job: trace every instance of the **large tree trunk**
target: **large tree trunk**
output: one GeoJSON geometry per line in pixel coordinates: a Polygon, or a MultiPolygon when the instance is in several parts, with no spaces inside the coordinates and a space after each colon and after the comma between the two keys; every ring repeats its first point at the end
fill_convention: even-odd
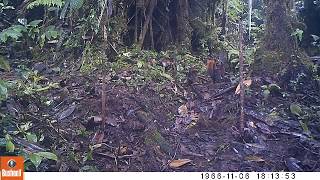
{"type": "Polygon", "coordinates": [[[290,16],[290,11],[292,7],[289,7],[292,0],[265,0],[266,10],[266,23],[265,36],[263,40],[260,48],[258,51],[255,64],[254,65],[254,72],[261,75],[266,75],[273,76],[277,75],[281,72],[292,63],[292,56],[298,55],[299,49],[295,37],[291,35],[294,30],[292,24],[292,19],[290,16]]]}
{"type": "Polygon", "coordinates": [[[178,0],[177,13],[177,38],[178,44],[181,44],[189,48],[191,44],[191,38],[190,40],[191,34],[191,28],[189,22],[189,4],[188,0],[178,0]]]}
{"type": "Polygon", "coordinates": [[[293,31],[292,25],[291,23],[291,19],[289,15],[290,10],[288,6],[287,5],[288,1],[292,1],[290,0],[268,0],[264,2],[267,4],[266,9],[266,31],[264,44],[264,48],[266,48],[266,50],[275,51],[281,51],[287,53],[287,55],[289,55],[296,50],[297,50],[297,43],[295,39],[291,34],[293,31]]]}
{"type": "Polygon", "coordinates": [[[296,28],[304,29],[299,27],[299,23],[292,10],[293,6],[293,0],[265,0],[264,2],[266,6],[266,23],[265,36],[260,47],[256,53],[255,62],[253,66],[253,73],[262,77],[270,77],[279,82],[282,87],[286,87],[294,91],[303,91],[309,88],[314,88],[314,82],[312,79],[312,72],[310,60],[298,46],[297,37],[292,35],[296,28]]]}

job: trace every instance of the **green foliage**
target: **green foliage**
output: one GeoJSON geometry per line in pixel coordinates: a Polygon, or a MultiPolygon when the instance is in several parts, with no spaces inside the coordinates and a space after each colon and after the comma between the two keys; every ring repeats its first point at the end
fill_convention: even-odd
{"type": "Polygon", "coordinates": [[[99,69],[98,67],[102,65],[104,60],[105,59],[104,54],[100,49],[100,48],[94,46],[88,43],[87,43],[84,50],[81,60],[82,60],[80,71],[83,73],[88,73],[92,72],[97,69],[99,69]]]}
{"type": "MultiPolygon", "coordinates": [[[[39,166],[43,160],[44,159],[52,160],[57,161],[58,159],[58,158],[54,153],[50,152],[38,152],[34,153],[30,153],[25,155],[25,161],[28,161],[28,159],[37,170],[39,166]]],[[[28,168],[30,168],[29,166],[28,168]]]]}
{"type": "Polygon", "coordinates": [[[9,10],[14,10],[14,7],[9,5],[9,0],[0,0],[0,18],[1,16],[0,25],[0,29],[4,28],[2,26],[2,22],[9,22],[10,20],[10,16],[9,18],[8,13],[11,11],[9,10]]]}
{"type": "Polygon", "coordinates": [[[263,95],[266,100],[270,95],[271,94],[279,94],[281,90],[281,87],[276,84],[271,84],[267,85],[264,85],[261,87],[263,91],[262,95],[263,95]]]}
{"type": "Polygon", "coordinates": [[[6,71],[10,71],[10,67],[9,63],[6,58],[0,55],[0,69],[2,69],[6,71]]]}
{"type": "Polygon", "coordinates": [[[84,0],[66,0],[66,1],[62,10],[60,16],[61,19],[65,18],[68,11],[69,9],[69,13],[72,14],[72,12],[73,12],[79,9],[83,6],[84,2],[84,0]]]}
{"type": "Polygon", "coordinates": [[[27,7],[29,9],[31,9],[35,7],[42,6],[54,7],[58,7],[61,8],[64,2],[64,0],[34,0],[34,1],[30,3],[27,7]]]}
{"type": "MultiPolygon", "coordinates": [[[[58,160],[58,157],[54,153],[45,151],[35,152],[25,151],[25,149],[20,147],[18,146],[20,145],[16,145],[12,142],[14,142],[12,136],[6,133],[5,138],[0,138],[0,147],[6,147],[6,152],[11,154],[22,155],[24,156],[26,162],[30,161],[31,163],[32,164],[26,163],[27,169],[30,169],[29,165],[32,165],[37,169],[43,160],[44,159],[56,161],[58,160]]],[[[37,140],[38,139],[36,135],[31,133],[26,133],[26,138],[27,136],[26,140],[31,143],[35,143],[37,140]]],[[[24,131],[21,131],[17,133],[25,133],[24,131]]]]}
{"type": "Polygon", "coordinates": [[[291,113],[297,116],[301,116],[302,115],[302,111],[299,105],[297,104],[292,104],[291,103],[290,108],[291,113]]]}
{"type": "Polygon", "coordinates": [[[48,41],[54,40],[58,38],[60,34],[60,31],[55,28],[57,27],[53,26],[48,26],[50,27],[45,28],[45,30],[43,34],[42,33],[39,39],[39,44],[41,48],[44,47],[45,43],[46,42],[50,42],[48,41]]]}
{"type": "Polygon", "coordinates": [[[301,104],[296,103],[292,103],[291,105],[290,103],[290,112],[298,119],[302,129],[304,132],[305,133],[312,137],[311,135],[311,131],[309,129],[309,123],[314,120],[319,118],[319,115],[317,114],[319,109],[319,106],[309,106],[311,107],[304,106],[301,104]]]}
{"type": "Polygon", "coordinates": [[[0,42],[5,43],[11,38],[12,39],[16,41],[17,40],[23,36],[23,32],[27,32],[27,30],[25,26],[21,25],[14,25],[8,28],[3,30],[0,34],[0,42]]]}
{"type": "Polygon", "coordinates": [[[9,136],[8,133],[5,137],[6,141],[6,151],[10,153],[14,152],[15,150],[15,145],[13,144],[11,136],[9,136]]]}
{"type": "Polygon", "coordinates": [[[0,14],[4,12],[4,10],[13,9],[15,8],[13,6],[9,6],[9,1],[7,0],[1,0],[0,3],[0,14]]]}
{"type": "Polygon", "coordinates": [[[290,35],[296,37],[297,39],[297,40],[301,42],[301,41],[303,37],[303,32],[304,34],[303,30],[299,29],[297,29],[290,35]]]}
{"type": "Polygon", "coordinates": [[[60,34],[60,32],[55,26],[41,27],[39,26],[42,21],[43,20],[37,20],[31,21],[28,25],[26,19],[19,19],[22,24],[16,25],[12,25],[12,26],[8,28],[3,30],[0,34],[0,42],[5,43],[9,43],[9,40],[16,41],[20,39],[24,40],[22,41],[33,42],[35,46],[36,45],[37,45],[41,48],[43,48],[46,42],[49,42],[58,38],[60,34]]]}
{"type": "Polygon", "coordinates": [[[1,102],[1,101],[6,100],[8,97],[8,86],[6,81],[0,79],[0,104],[1,102]]]}
{"type": "Polygon", "coordinates": [[[245,7],[246,7],[244,2],[243,1],[235,0],[230,0],[228,3],[228,16],[232,22],[237,22],[239,21],[241,16],[239,15],[241,14],[245,11],[245,7]]]}
{"type": "Polygon", "coordinates": [[[205,67],[203,63],[200,59],[193,56],[190,53],[176,50],[177,48],[172,47],[173,51],[163,51],[159,53],[152,51],[146,51],[135,48],[121,52],[118,57],[116,62],[112,63],[111,66],[112,71],[116,74],[122,74],[122,80],[128,84],[134,86],[139,85],[143,85],[153,83],[160,85],[164,83],[169,82],[183,83],[186,81],[188,72],[192,68],[200,73],[205,71],[205,67]]]}

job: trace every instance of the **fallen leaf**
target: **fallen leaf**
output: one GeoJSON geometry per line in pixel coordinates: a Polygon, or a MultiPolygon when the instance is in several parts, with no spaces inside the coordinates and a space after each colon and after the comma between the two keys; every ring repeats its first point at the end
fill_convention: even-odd
{"type": "Polygon", "coordinates": [[[66,118],[71,115],[74,111],[76,107],[76,104],[73,103],[72,105],[65,110],[59,114],[58,115],[58,121],[60,121],[66,118]]]}
{"type": "Polygon", "coordinates": [[[100,131],[97,131],[94,135],[94,137],[92,139],[93,144],[101,144],[103,141],[104,137],[104,133],[100,131]]]}
{"type": "MultiPolygon", "coordinates": [[[[111,125],[111,126],[116,127],[118,122],[118,120],[112,117],[108,117],[107,119],[106,117],[106,124],[111,125]]],[[[93,119],[94,124],[95,123],[98,123],[102,122],[102,117],[98,116],[93,116],[89,117],[89,119],[93,119]]]]}
{"type": "Polygon", "coordinates": [[[247,124],[251,127],[254,128],[256,128],[255,124],[253,124],[255,123],[251,121],[247,124]]]}
{"type": "Polygon", "coordinates": [[[258,156],[248,156],[245,158],[247,161],[256,162],[264,162],[265,160],[258,156]]]}
{"type": "Polygon", "coordinates": [[[178,108],[178,112],[181,116],[186,117],[188,113],[188,109],[186,105],[182,105],[178,108]]]}
{"type": "Polygon", "coordinates": [[[118,155],[124,155],[128,154],[128,150],[129,150],[127,146],[121,146],[118,153],[120,154],[118,155]]]}
{"type": "Polygon", "coordinates": [[[179,160],[174,160],[170,162],[169,166],[172,168],[178,168],[186,164],[191,162],[191,160],[189,159],[177,159],[179,160]]]}
{"type": "MultiPolygon", "coordinates": [[[[243,83],[245,87],[250,87],[252,83],[252,80],[244,80],[243,83]]],[[[240,94],[240,82],[236,89],[235,94],[240,94]]]]}
{"type": "Polygon", "coordinates": [[[247,147],[261,149],[265,149],[265,146],[255,143],[247,143],[245,144],[247,147]]]}
{"type": "Polygon", "coordinates": [[[102,121],[102,118],[99,116],[92,116],[88,118],[91,119],[93,118],[93,120],[96,124],[97,123],[102,121]]]}

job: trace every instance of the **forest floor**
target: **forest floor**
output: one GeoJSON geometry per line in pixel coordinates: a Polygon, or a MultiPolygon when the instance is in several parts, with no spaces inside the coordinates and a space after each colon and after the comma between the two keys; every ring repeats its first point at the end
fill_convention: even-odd
{"type": "MultiPolygon", "coordinates": [[[[5,107],[9,109],[18,109],[19,114],[32,122],[31,131],[36,132],[42,132],[45,139],[40,144],[33,144],[16,137],[15,141],[32,151],[36,151],[37,147],[52,150],[59,156],[59,162],[49,161],[40,165],[39,170],[44,171],[303,171],[320,171],[320,133],[319,124],[310,122],[308,126],[310,133],[305,133],[298,120],[291,116],[284,117],[276,113],[282,111],[287,112],[290,105],[298,95],[290,94],[285,98],[276,95],[266,98],[260,95],[262,82],[259,78],[255,79],[245,100],[245,114],[246,127],[245,136],[239,137],[239,95],[235,94],[236,84],[229,82],[213,83],[211,79],[200,73],[193,83],[177,84],[170,82],[160,85],[151,83],[139,88],[110,80],[106,86],[106,119],[107,125],[100,143],[96,145],[93,140],[94,135],[101,126],[101,77],[93,76],[84,76],[74,71],[66,76],[56,73],[46,76],[49,81],[59,82],[61,88],[50,90],[41,95],[54,102],[53,106],[40,107],[35,100],[25,103],[20,99],[9,99],[5,107]],[[141,118],[141,113],[147,116],[141,118]]],[[[308,95],[299,94],[307,98],[308,95]]],[[[319,103],[314,99],[315,104],[319,103]]]]}

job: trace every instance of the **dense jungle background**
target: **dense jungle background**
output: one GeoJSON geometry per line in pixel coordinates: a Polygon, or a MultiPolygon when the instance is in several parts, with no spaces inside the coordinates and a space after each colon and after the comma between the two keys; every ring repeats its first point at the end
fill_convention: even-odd
{"type": "Polygon", "coordinates": [[[0,155],[21,155],[25,157],[25,171],[320,171],[320,0],[0,0],[0,155]]]}

